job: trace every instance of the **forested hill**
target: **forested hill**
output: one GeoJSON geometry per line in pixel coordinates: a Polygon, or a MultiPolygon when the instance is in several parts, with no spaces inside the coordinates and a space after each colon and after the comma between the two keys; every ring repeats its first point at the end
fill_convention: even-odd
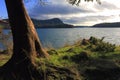
{"type": "MultiPolygon", "coordinates": [[[[72,25],[66,24],[62,22],[59,18],[56,18],[44,20],[40,20],[34,19],[32,17],[32,20],[36,28],[71,28],[74,26],[72,25]]],[[[7,19],[2,19],[4,20],[0,20],[0,25],[4,27],[5,29],[9,29],[10,28],[9,25],[9,20],[7,19]],[[6,25],[7,23],[7,27],[6,25]],[[5,24],[5,22],[6,22],[6,23],[5,24]]]]}
{"type": "Polygon", "coordinates": [[[120,22],[116,22],[114,23],[102,23],[91,26],[94,27],[114,27],[112,28],[116,27],[120,27],[120,22]]]}
{"type": "Polygon", "coordinates": [[[54,19],[42,20],[32,19],[33,22],[37,28],[72,28],[74,26],[72,25],[66,24],[62,22],[59,18],[52,18],[54,19]]]}

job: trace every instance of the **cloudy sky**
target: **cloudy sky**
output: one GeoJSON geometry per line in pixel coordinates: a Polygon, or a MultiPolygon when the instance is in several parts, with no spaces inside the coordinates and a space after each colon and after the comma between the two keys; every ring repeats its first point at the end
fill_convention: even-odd
{"type": "MultiPolygon", "coordinates": [[[[93,25],[98,23],[107,22],[120,22],[120,0],[101,0],[102,4],[101,5],[97,4],[94,0],[93,4],[92,2],[87,3],[85,2],[81,2],[79,6],[72,5],[67,2],[67,0],[44,0],[44,3],[41,3],[41,6],[38,2],[37,4],[37,0],[32,0],[32,1],[25,4],[29,14],[32,18],[40,19],[44,20],[45,19],[55,18],[59,18],[66,23],[77,25],[84,25],[88,26],[89,25],[93,25]],[[46,5],[43,5],[44,4],[46,5]]],[[[4,8],[4,0],[2,0],[1,1],[0,3],[3,7],[1,7],[0,12],[0,16],[6,17],[7,15],[6,11],[4,9],[6,8],[4,8]],[[3,11],[1,14],[1,10],[3,11]],[[2,1],[3,1],[3,3],[1,3],[2,1]],[[3,14],[4,11],[4,16],[3,14]]]]}

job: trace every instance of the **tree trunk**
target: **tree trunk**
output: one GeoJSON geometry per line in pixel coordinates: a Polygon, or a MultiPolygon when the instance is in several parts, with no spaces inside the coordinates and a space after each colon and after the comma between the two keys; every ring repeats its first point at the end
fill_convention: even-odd
{"type": "Polygon", "coordinates": [[[22,0],[5,0],[7,8],[9,19],[10,24],[12,32],[13,38],[13,54],[11,59],[2,67],[2,71],[0,73],[2,72],[6,74],[5,77],[6,77],[5,80],[41,80],[39,78],[43,77],[38,73],[34,64],[34,58],[35,56],[46,57],[47,55],[43,49],[42,48],[37,34],[33,24],[25,9],[24,5],[22,0]],[[7,73],[7,74],[5,73],[6,71],[7,73]],[[37,79],[36,77],[37,76],[37,79]]]}

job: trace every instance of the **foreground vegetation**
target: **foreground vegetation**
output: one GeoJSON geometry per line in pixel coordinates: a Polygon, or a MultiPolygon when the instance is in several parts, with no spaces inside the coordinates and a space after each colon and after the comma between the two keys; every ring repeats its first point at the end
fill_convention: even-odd
{"type": "MultiPolygon", "coordinates": [[[[36,62],[38,67],[39,72],[40,72],[44,79],[43,80],[80,80],[119,80],[120,78],[120,47],[109,43],[104,41],[103,42],[104,38],[100,39],[99,39],[92,37],[89,39],[84,39],[75,43],[74,45],[66,46],[62,48],[58,49],[52,49],[48,50],[48,52],[50,55],[51,56],[47,59],[43,58],[36,58],[36,62]]],[[[9,59],[11,54],[0,54],[0,66],[1,66],[9,59]]]]}

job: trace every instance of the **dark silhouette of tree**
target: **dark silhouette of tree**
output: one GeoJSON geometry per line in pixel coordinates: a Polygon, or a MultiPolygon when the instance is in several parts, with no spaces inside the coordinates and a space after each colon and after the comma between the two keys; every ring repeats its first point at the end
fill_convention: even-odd
{"type": "Polygon", "coordinates": [[[5,0],[8,13],[9,19],[10,24],[13,37],[13,54],[11,58],[6,64],[1,67],[0,72],[0,76],[2,76],[3,80],[39,80],[43,77],[41,75],[37,70],[34,62],[34,58],[38,56],[41,57],[46,57],[49,55],[42,49],[40,41],[37,34],[34,26],[32,22],[25,9],[23,2],[23,0],[5,0]]]}

